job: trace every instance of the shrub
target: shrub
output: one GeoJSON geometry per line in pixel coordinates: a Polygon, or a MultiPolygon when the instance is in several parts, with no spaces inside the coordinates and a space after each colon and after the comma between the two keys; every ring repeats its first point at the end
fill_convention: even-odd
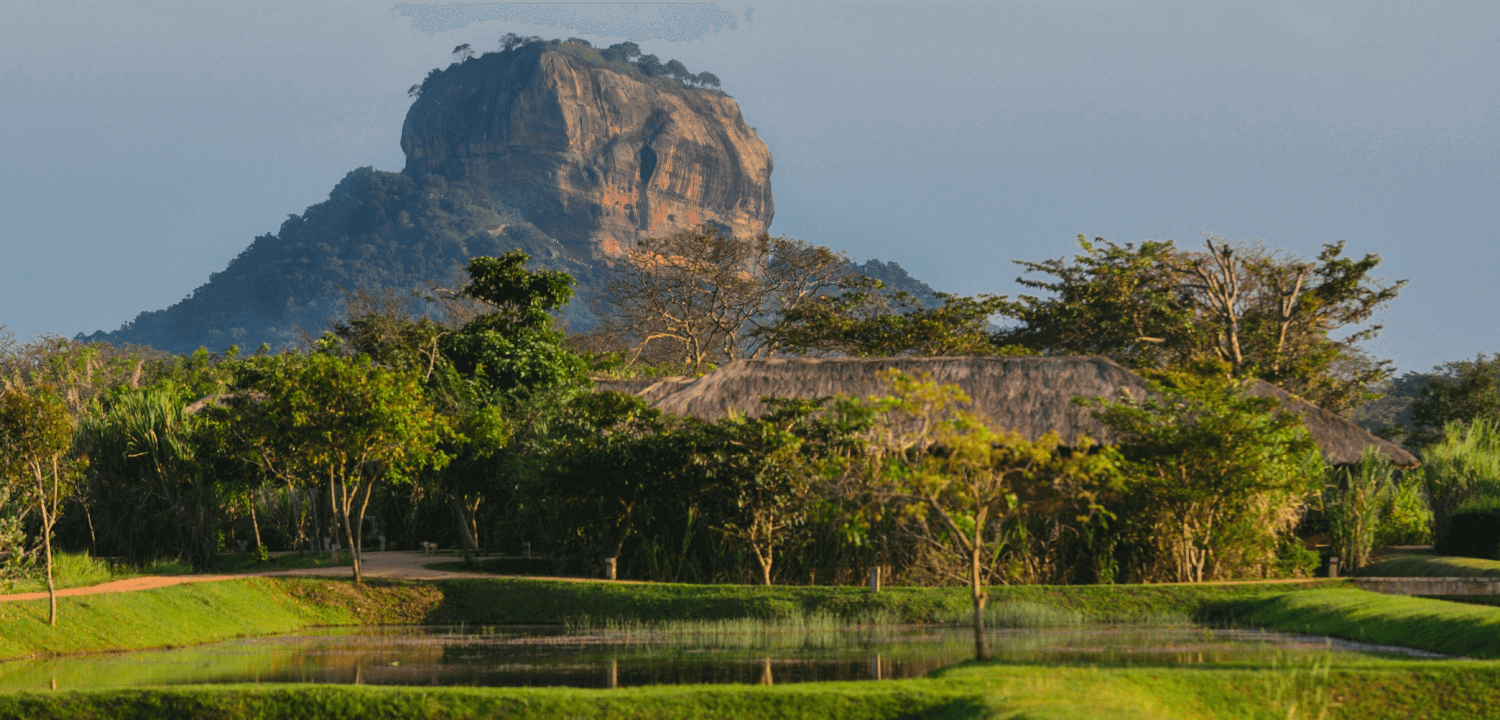
{"type": "Polygon", "coordinates": [[[1446,540],[1435,549],[1441,554],[1491,559],[1500,559],[1500,501],[1500,499],[1488,498],[1467,503],[1452,514],[1446,540]]]}
{"type": "Polygon", "coordinates": [[[1433,516],[1432,531],[1434,542],[1439,549],[1447,545],[1451,517],[1460,507],[1477,498],[1499,495],[1500,485],[1500,427],[1494,422],[1481,418],[1467,425],[1453,421],[1446,426],[1443,441],[1425,447],[1422,454],[1425,487],[1433,516]]]}
{"type": "Polygon", "coordinates": [[[1396,481],[1383,499],[1380,511],[1380,519],[1375,534],[1375,546],[1424,545],[1432,543],[1432,529],[1433,515],[1422,487],[1422,477],[1415,473],[1407,473],[1396,481]]]}
{"type": "Polygon", "coordinates": [[[1380,522],[1380,513],[1391,490],[1395,468],[1384,454],[1373,448],[1366,448],[1359,463],[1330,469],[1322,496],[1323,509],[1329,524],[1332,546],[1346,568],[1355,569],[1367,565],[1380,522]]]}

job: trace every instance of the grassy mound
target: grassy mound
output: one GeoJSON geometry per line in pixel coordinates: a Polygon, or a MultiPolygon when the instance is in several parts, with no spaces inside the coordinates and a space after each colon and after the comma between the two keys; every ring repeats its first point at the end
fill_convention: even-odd
{"type": "Polygon", "coordinates": [[[1414,648],[1443,654],[1479,658],[1500,658],[1500,608],[1488,605],[1462,604],[1426,598],[1387,595],[1353,589],[1320,589],[1307,592],[1284,594],[1230,601],[1217,610],[1235,623],[1269,628],[1286,632],[1333,636],[1361,642],[1414,648]]]}

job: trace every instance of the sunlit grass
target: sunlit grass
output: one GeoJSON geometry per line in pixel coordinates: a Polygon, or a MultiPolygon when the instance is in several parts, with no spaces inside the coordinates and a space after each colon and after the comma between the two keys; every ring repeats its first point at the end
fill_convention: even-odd
{"type": "Polygon", "coordinates": [[[1379,561],[1358,570],[1354,575],[1366,577],[1500,577],[1500,561],[1467,557],[1435,555],[1430,552],[1408,552],[1387,554],[1379,561]]]}
{"type": "MultiPolygon", "coordinates": [[[[72,553],[60,552],[53,555],[53,574],[54,586],[59,589],[89,586],[133,576],[138,574],[102,559],[93,557],[86,553],[72,553]]],[[[36,566],[28,576],[13,581],[0,584],[0,593],[12,594],[46,591],[46,581],[41,568],[36,566]]]]}

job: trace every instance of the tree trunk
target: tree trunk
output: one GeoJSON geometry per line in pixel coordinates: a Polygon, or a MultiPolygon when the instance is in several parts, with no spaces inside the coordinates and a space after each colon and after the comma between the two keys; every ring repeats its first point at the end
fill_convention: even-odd
{"type": "Polygon", "coordinates": [[[53,559],[50,540],[56,511],[59,479],[59,470],[56,456],[52,460],[53,485],[50,504],[42,464],[33,460],[30,464],[36,482],[38,506],[41,517],[41,526],[49,604],[49,626],[56,626],[57,608],[53,568],[53,559]]]}
{"type": "Polygon", "coordinates": [[[90,533],[91,547],[91,553],[96,557],[98,556],[97,543],[97,538],[93,524],[90,510],[86,501],[80,502],[84,510],[87,523],[90,533]]]}
{"type": "Polygon", "coordinates": [[[43,538],[45,561],[45,568],[49,602],[49,626],[55,626],[57,621],[57,604],[53,571],[53,559],[50,541],[51,531],[51,515],[47,511],[44,498],[42,512],[43,538]]]}
{"type": "Polygon", "coordinates": [[[255,504],[255,499],[253,493],[249,496],[249,506],[256,546],[258,553],[264,555],[264,548],[258,524],[258,519],[255,504]]]}
{"type": "Polygon", "coordinates": [[[460,531],[460,537],[467,552],[478,553],[478,547],[477,536],[473,514],[461,498],[456,494],[450,498],[450,506],[460,531]]]}
{"type": "Polygon", "coordinates": [[[762,581],[764,586],[768,587],[772,586],[771,574],[773,558],[772,555],[773,549],[768,545],[763,552],[758,545],[753,547],[754,552],[761,571],[762,581]]]}
{"type": "Polygon", "coordinates": [[[346,483],[341,480],[337,482],[338,492],[335,496],[335,482],[330,475],[330,498],[333,505],[332,509],[335,515],[335,537],[337,537],[337,529],[342,526],[345,543],[345,547],[349,553],[355,585],[362,585],[362,576],[359,556],[355,544],[354,534],[351,529],[349,516],[350,512],[351,498],[346,483]]]}
{"type": "Polygon", "coordinates": [[[973,625],[976,653],[976,659],[984,661],[992,659],[985,630],[984,617],[984,612],[987,596],[982,583],[980,548],[977,544],[971,555],[971,586],[974,614],[974,621],[973,625]]]}
{"type": "Polygon", "coordinates": [[[356,486],[356,496],[359,500],[358,508],[354,521],[358,531],[353,533],[352,553],[356,566],[361,566],[362,560],[363,521],[366,514],[368,505],[373,492],[374,479],[368,479],[356,486]],[[359,489],[362,484],[363,490],[362,497],[360,497],[359,489]]]}

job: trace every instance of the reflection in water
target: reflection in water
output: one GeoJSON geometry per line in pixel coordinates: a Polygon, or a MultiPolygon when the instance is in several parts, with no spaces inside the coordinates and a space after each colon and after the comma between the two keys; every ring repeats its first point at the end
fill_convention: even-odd
{"type": "MultiPolygon", "coordinates": [[[[972,657],[972,635],[963,628],[920,626],[887,627],[829,631],[612,632],[604,629],[570,633],[558,627],[490,628],[462,633],[443,628],[403,627],[328,629],[292,635],[244,639],[182,649],[0,663],[0,689],[77,689],[162,684],[253,682],[410,685],[623,687],[659,684],[754,683],[764,684],[916,677],[972,657]]],[[[1123,664],[1143,663],[1174,664],[1241,663],[1377,649],[1348,642],[1257,631],[1192,628],[1093,627],[1056,630],[1000,630],[992,633],[996,660],[1017,662],[1123,664]]]]}

